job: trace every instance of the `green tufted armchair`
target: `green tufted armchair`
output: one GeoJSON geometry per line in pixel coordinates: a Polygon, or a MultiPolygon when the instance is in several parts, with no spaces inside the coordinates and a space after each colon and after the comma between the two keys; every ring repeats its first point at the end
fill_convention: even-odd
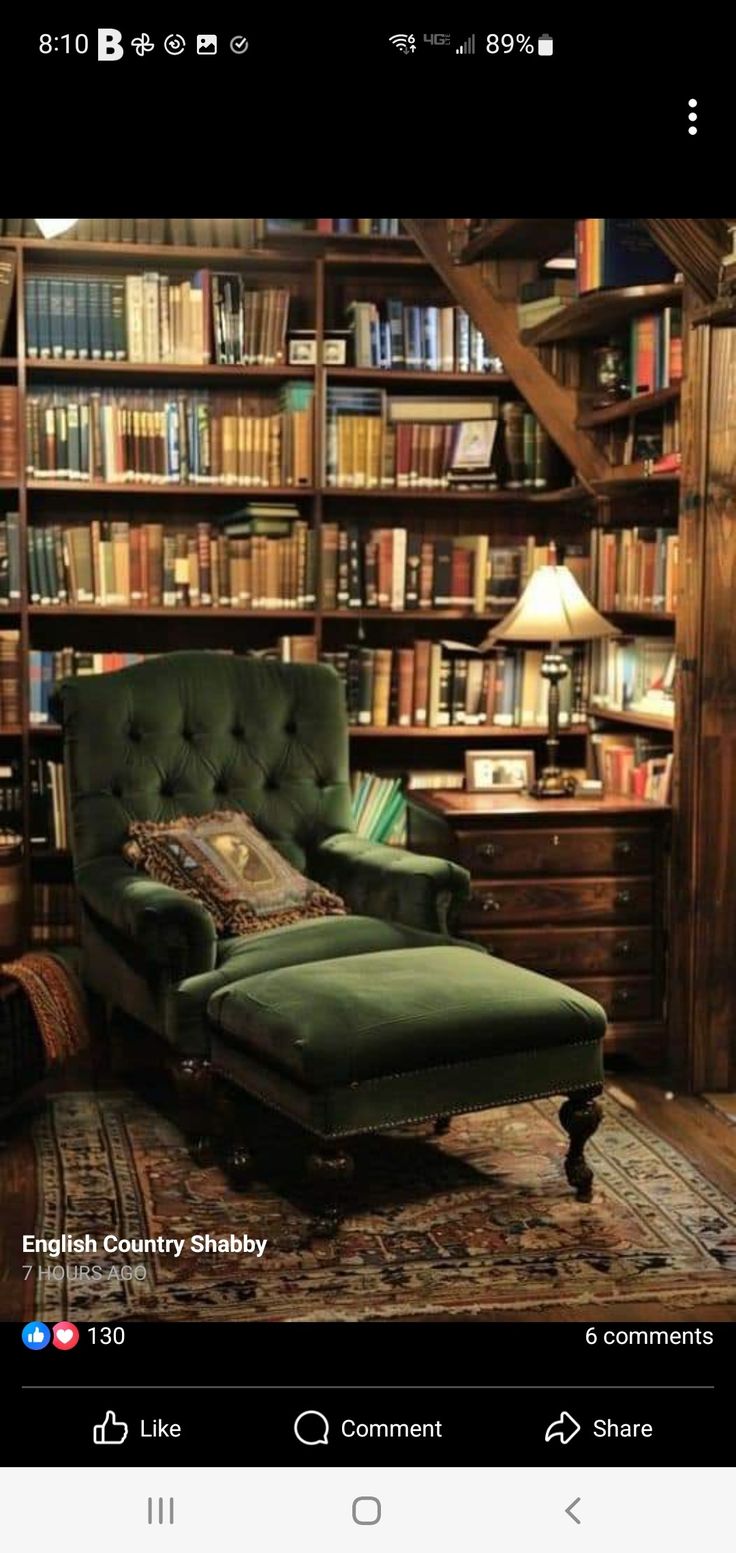
{"type": "Polygon", "coordinates": [[[82,909],[83,975],[88,987],[139,1023],[163,1036],[184,1060],[207,1058],[211,1042],[205,1009],[212,992],[261,971],[364,953],[447,942],[447,908],[468,892],[468,875],[452,863],[369,842],[354,834],[348,776],[348,738],[342,688],[332,668],[315,665],[293,665],[210,652],[182,652],[155,658],[116,673],[66,680],[55,693],[53,711],[63,727],[75,876],[82,909]],[[221,808],[244,809],[291,864],[342,894],[352,915],[304,922],[245,939],[218,940],[209,913],[191,898],[137,874],[120,853],[132,819],[160,821],[221,808]]]}

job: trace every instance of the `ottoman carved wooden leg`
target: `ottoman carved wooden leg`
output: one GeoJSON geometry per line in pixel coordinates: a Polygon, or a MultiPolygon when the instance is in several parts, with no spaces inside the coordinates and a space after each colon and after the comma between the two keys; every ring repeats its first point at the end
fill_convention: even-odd
{"type": "Polygon", "coordinates": [[[575,1191],[579,1201],[586,1202],[592,1200],[593,1171],[584,1155],[585,1144],[598,1128],[602,1117],[602,1108],[596,1096],[603,1092],[598,1088],[569,1095],[560,1108],[559,1116],[561,1124],[569,1136],[570,1142],[565,1161],[565,1170],[568,1181],[575,1191]]]}
{"type": "Polygon", "coordinates": [[[213,1088],[211,1064],[205,1058],[181,1058],[173,1065],[173,1078],[179,1110],[179,1120],[186,1137],[188,1150],[193,1162],[204,1167],[215,1162],[217,1152],[215,1136],[212,1131],[213,1103],[213,1088]]]}
{"type": "Polygon", "coordinates": [[[342,1147],[339,1142],[322,1141],[307,1157],[306,1168],[309,1181],[316,1189],[318,1201],[317,1210],[310,1226],[310,1238],[333,1238],[338,1232],[342,1221],[345,1216],[347,1190],[354,1176],[354,1160],[342,1147]]]}

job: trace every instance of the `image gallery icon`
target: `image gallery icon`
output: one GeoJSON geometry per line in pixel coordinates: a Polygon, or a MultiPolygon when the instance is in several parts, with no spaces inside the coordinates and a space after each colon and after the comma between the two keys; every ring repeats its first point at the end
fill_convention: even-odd
{"type": "Polygon", "coordinates": [[[31,1321],[24,1326],[22,1332],[22,1340],[25,1347],[34,1352],[40,1351],[47,1347],[51,1339],[51,1334],[47,1325],[38,1321],[31,1321]]]}
{"type": "Polygon", "coordinates": [[[205,34],[201,35],[197,35],[197,53],[205,55],[215,55],[217,52],[217,35],[213,34],[205,34]]]}

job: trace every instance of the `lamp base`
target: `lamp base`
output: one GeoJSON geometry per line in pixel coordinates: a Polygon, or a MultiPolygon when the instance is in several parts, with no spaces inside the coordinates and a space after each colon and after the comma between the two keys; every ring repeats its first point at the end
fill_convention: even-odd
{"type": "Polygon", "coordinates": [[[578,783],[574,777],[556,768],[544,768],[530,790],[531,796],[539,799],[552,798],[558,799],[574,797],[578,783]]]}

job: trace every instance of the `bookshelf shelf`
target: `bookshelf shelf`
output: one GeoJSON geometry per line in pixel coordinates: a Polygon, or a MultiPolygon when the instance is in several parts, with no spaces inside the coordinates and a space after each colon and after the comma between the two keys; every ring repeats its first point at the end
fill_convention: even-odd
{"type": "Polygon", "coordinates": [[[409,369],[343,366],[325,368],[327,378],[344,381],[363,381],[374,383],[413,385],[448,385],[491,389],[492,385],[513,386],[512,380],[507,373],[470,373],[409,369]]]}
{"type": "Polygon", "coordinates": [[[16,358],[0,357],[0,372],[13,372],[17,371],[18,363],[16,358]]]}
{"type": "Polygon", "coordinates": [[[216,497],[261,499],[265,500],[282,499],[296,500],[300,497],[311,498],[315,493],[313,487],[268,487],[251,485],[177,484],[165,484],[138,482],[109,483],[97,481],[79,481],[44,479],[27,479],[25,488],[33,494],[43,492],[57,494],[89,494],[98,498],[117,495],[174,498],[192,497],[208,499],[216,497]]]}
{"type": "Polygon", "coordinates": [[[316,612],[290,609],[265,609],[245,610],[235,607],[222,607],[156,606],[152,607],[101,605],[40,605],[30,604],[27,613],[32,617],[42,616],[46,618],[59,617],[91,616],[104,618],[109,616],[153,619],[158,618],[170,619],[176,616],[197,619],[208,619],[219,618],[237,620],[275,619],[296,620],[314,620],[316,612]]]}
{"type": "Polygon", "coordinates": [[[102,243],[24,238],[0,239],[0,246],[20,248],[31,267],[94,263],[95,267],[119,267],[124,264],[132,264],[135,269],[146,267],[153,262],[175,269],[188,267],[193,270],[210,267],[218,270],[267,268],[272,269],[289,269],[301,265],[312,265],[314,253],[302,255],[268,248],[242,249],[219,247],[176,246],[172,244],[102,243]]]}
{"type": "Polygon", "coordinates": [[[655,473],[650,472],[647,464],[641,461],[612,467],[605,479],[593,481],[593,491],[598,495],[614,494],[623,487],[631,486],[666,487],[675,487],[679,485],[680,476],[679,472],[655,473]]]}
{"type": "Polygon", "coordinates": [[[631,623],[660,624],[672,626],[676,619],[676,614],[659,610],[651,611],[616,609],[605,609],[605,618],[616,622],[631,623]]]}
{"type": "Polygon", "coordinates": [[[23,728],[21,725],[8,725],[0,726],[0,738],[17,738],[22,736],[23,728]]]}
{"type": "Polygon", "coordinates": [[[471,263],[483,258],[535,258],[545,261],[573,248],[575,223],[574,218],[507,218],[490,220],[467,242],[457,261],[462,264],[471,263]]]}
{"type": "Polygon", "coordinates": [[[178,378],[195,381],[241,382],[245,381],[294,380],[313,381],[315,369],[285,365],[261,366],[236,366],[215,364],[165,363],[143,363],[127,361],[93,360],[64,360],[44,358],[29,358],[26,362],[26,372],[30,377],[57,376],[71,379],[92,377],[129,379],[136,378],[152,380],[178,378]]]}
{"type": "MultiPolygon", "coordinates": [[[[469,726],[457,725],[440,727],[392,726],[379,728],[362,725],[354,725],[349,728],[350,737],[384,739],[480,739],[546,739],[546,729],[538,726],[524,727],[500,727],[496,725],[469,726]]],[[[586,724],[560,728],[560,737],[584,737],[587,731],[586,724]]]]}
{"type": "Polygon", "coordinates": [[[425,500],[478,503],[483,502],[508,505],[551,505],[590,500],[590,494],[583,487],[572,486],[551,490],[536,491],[524,488],[512,489],[505,487],[480,491],[414,487],[407,488],[383,487],[353,489],[345,487],[327,486],[322,489],[323,497],[410,501],[425,500]]]}
{"type": "Polygon", "coordinates": [[[624,724],[634,727],[671,732],[675,729],[673,718],[660,717],[654,714],[635,711],[631,710],[605,709],[598,707],[589,707],[589,717],[624,724]]]}
{"type": "Polygon", "coordinates": [[[334,248],[338,253],[342,250],[348,253],[370,252],[380,261],[390,260],[394,253],[411,253],[416,251],[413,239],[405,233],[392,236],[369,235],[358,233],[321,232],[313,230],[271,230],[267,226],[263,244],[298,248],[303,246],[312,252],[321,253],[323,249],[334,248]]]}
{"type": "Polygon", "coordinates": [[[621,400],[609,406],[590,411],[578,417],[576,424],[581,429],[589,429],[609,424],[616,421],[633,417],[658,409],[680,398],[680,387],[679,383],[655,392],[621,400]]]}
{"type": "Polygon", "coordinates": [[[396,610],[362,607],[322,611],[322,620],[354,621],[359,623],[371,620],[389,620],[395,622],[403,620],[420,621],[427,623],[457,620],[471,622],[475,621],[482,622],[500,619],[503,613],[502,609],[484,612],[477,612],[459,607],[442,609],[408,609],[396,610]]]}
{"type": "Polygon", "coordinates": [[[682,299],[682,285],[673,283],[630,287],[587,293],[559,310],[553,317],[521,332],[522,344],[533,346],[587,337],[604,336],[622,326],[637,314],[680,303],[682,299]]]}

